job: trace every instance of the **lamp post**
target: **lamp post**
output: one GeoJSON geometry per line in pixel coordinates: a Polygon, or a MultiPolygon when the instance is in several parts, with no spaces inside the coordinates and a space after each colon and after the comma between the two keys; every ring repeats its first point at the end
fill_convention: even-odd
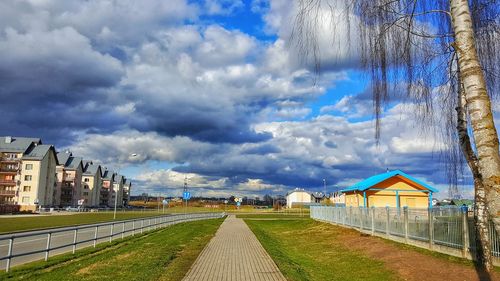
{"type": "MultiPolygon", "coordinates": [[[[117,192],[115,192],[115,196],[114,209],[113,219],[115,220],[116,219],[117,205],[117,201],[118,195],[117,197],[117,192]]],[[[131,157],[135,157],[138,155],[135,153],[130,154],[131,157]]],[[[120,173],[120,167],[119,167],[117,175],[121,174],[120,173]]],[[[112,187],[114,191],[114,186],[112,186],[112,187]]],[[[114,185],[114,183],[111,184],[114,185]]]]}

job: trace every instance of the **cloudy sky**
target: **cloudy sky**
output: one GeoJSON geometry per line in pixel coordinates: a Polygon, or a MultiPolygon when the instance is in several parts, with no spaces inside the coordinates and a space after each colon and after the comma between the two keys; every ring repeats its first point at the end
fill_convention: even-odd
{"type": "MultiPolygon", "coordinates": [[[[325,178],[330,192],[387,169],[401,169],[434,185],[446,196],[447,184],[444,166],[439,156],[440,140],[422,130],[413,114],[417,106],[403,101],[391,103],[384,111],[382,135],[377,145],[371,97],[364,74],[359,67],[359,56],[355,39],[347,46],[346,31],[341,24],[320,26],[320,33],[338,35],[335,39],[325,36],[319,39],[323,71],[319,76],[314,73],[314,64],[298,52],[291,40],[295,7],[290,0],[210,0],[200,1],[178,0],[104,0],[94,1],[21,0],[0,2],[0,113],[0,135],[41,137],[44,143],[54,144],[58,150],[69,149],[76,155],[102,163],[121,172],[134,181],[133,195],[145,192],[179,196],[185,176],[195,196],[284,194],[295,186],[320,191],[325,178]]],[[[470,192],[470,178],[462,181],[465,194],[470,192]]]]}

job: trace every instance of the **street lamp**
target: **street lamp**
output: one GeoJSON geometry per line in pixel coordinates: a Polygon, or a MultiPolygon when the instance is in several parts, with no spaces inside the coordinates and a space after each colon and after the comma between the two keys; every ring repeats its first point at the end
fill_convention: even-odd
{"type": "MultiPolygon", "coordinates": [[[[113,217],[114,221],[116,219],[117,205],[117,201],[118,195],[117,197],[118,192],[115,192],[115,196],[114,209],[114,213],[113,217]]],[[[131,157],[135,157],[138,155],[135,153],[130,154],[131,157]]],[[[120,166],[118,169],[117,175],[121,174],[120,173],[120,166]]],[[[112,187],[114,191],[114,186],[112,186],[112,187]]],[[[114,185],[114,183],[111,184],[114,185]]]]}

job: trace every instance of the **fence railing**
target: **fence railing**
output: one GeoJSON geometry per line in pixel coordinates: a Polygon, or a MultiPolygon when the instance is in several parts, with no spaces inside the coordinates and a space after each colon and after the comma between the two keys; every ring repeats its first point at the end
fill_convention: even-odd
{"type": "Polygon", "coordinates": [[[96,247],[97,244],[104,242],[111,242],[115,239],[138,234],[164,227],[177,223],[198,220],[224,217],[225,213],[220,212],[218,213],[201,213],[173,214],[103,223],[83,225],[71,227],[65,227],[42,230],[0,235],[0,262],[5,264],[1,266],[8,272],[15,261],[15,265],[21,264],[42,259],[48,260],[49,256],[69,252],[75,253],[75,250],[91,246],[96,247]]]}
{"type": "MultiPolygon", "coordinates": [[[[329,222],[356,229],[362,232],[444,253],[465,258],[474,259],[476,251],[475,235],[476,231],[473,219],[466,210],[456,207],[437,207],[426,209],[375,207],[369,208],[353,207],[312,206],[310,210],[310,216],[314,219],[329,222]]],[[[500,265],[500,237],[490,222],[489,231],[494,265],[500,265]]]]}

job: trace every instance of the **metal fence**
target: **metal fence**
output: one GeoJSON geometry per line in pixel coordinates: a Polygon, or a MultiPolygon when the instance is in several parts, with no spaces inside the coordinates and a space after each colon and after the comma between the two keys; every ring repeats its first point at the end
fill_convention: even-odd
{"type": "MultiPolygon", "coordinates": [[[[333,223],[357,229],[361,231],[393,240],[406,243],[453,255],[473,259],[475,255],[476,248],[475,237],[476,231],[472,215],[458,207],[436,207],[428,209],[421,209],[378,207],[367,208],[359,207],[345,207],[315,206],[310,208],[310,216],[314,219],[333,223]]],[[[491,222],[489,228],[491,247],[493,254],[493,260],[496,265],[500,265],[500,237],[491,222]]]]}
{"type": "Polygon", "coordinates": [[[0,235],[0,261],[0,265],[8,272],[11,266],[25,263],[42,259],[48,260],[49,256],[68,252],[91,246],[96,247],[97,244],[104,242],[111,242],[116,239],[143,233],[152,230],[183,222],[198,220],[224,217],[225,213],[205,213],[175,214],[118,221],[103,223],[83,225],[72,227],[65,227],[42,230],[0,235]]]}

